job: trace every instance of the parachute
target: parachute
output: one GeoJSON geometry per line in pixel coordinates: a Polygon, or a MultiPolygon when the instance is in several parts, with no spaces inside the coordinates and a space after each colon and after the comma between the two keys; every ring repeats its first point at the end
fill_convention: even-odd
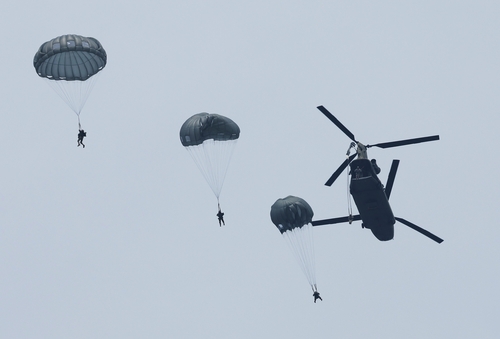
{"type": "Polygon", "coordinates": [[[223,115],[204,113],[197,113],[185,121],[180,130],[180,139],[183,146],[187,149],[208,183],[216,197],[218,202],[229,163],[235,146],[240,134],[240,130],[237,124],[223,115]]]}
{"type": "Polygon", "coordinates": [[[293,196],[288,196],[283,199],[279,199],[272,205],[270,215],[272,220],[287,242],[314,292],[317,292],[317,288],[315,272],[315,268],[312,225],[311,222],[314,214],[312,209],[306,201],[300,198],[293,196]]]}
{"type": "Polygon", "coordinates": [[[49,84],[77,115],[80,128],[80,113],[90,93],[101,70],[105,67],[107,60],[107,56],[105,51],[99,41],[94,38],[77,35],[64,35],[55,38],[42,44],[34,57],[33,63],[37,73],[40,77],[46,80],[49,84]]]}

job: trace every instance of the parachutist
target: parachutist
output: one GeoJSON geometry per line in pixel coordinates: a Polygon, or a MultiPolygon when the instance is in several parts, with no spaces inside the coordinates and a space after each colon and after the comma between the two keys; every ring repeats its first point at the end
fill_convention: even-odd
{"type": "Polygon", "coordinates": [[[221,224],[225,225],[224,218],[223,220],[224,213],[219,209],[218,213],[217,214],[218,219],[220,227],[223,225],[221,224]]]}
{"type": "Polygon", "coordinates": [[[78,142],[77,146],[78,148],[81,144],[82,145],[84,149],[85,147],[84,143],[83,145],[83,140],[85,136],[86,138],[86,132],[82,129],[80,129],[78,135],[78,142]]]}
{"type": "MultiPolygon", "coordinates": [[[[56,92],[68,105],[78,117],[79,129],[81,129],[79,117],[86,100],[92,89],[98,74],[105,68],[107,61],[107,54],[100,42],[95,38],[72,34],[58,36],[42,44],[34,56],[33,63],[37,75],[42,78],[47,79],[56,92]]],[[[79,137],[78,147],[82,143],[79,137]]]]}
{"type": "Polygon", "coordinates": [[[358,165],[357,168],[355,170],[355,178],[358,179],[362,177],[363,172],[359,167],[358,165]]]}
{"type": "Polygon", "coordinates": [[[320,295],[318,291],[315,291],[313,294],[314,299],[314,303],[316,303],[316,300],[319,299],[322,301],[322,297],[321,299],[320,295]]]}
{"type": "Polygon", "coordinates": [[[314,264],[313,227],[311,223],[314,215],[312,208],[306,201],[298,197],[290,195],[283,199],[278,199],[271,207],[270,216],[273,223],[278,229],[290,246],[297,258],[298,262],[310,285],[313,292],[317,291],[314,264]]]}
{"type": "MultiPolygon", "coordinates": [[[[180,130],[180,135],[181,144],[188,150],[194,161],[202,173],[213,192],[218,202],[222,188],[225,174],[228,167],[233,149],[240,135],[240,129],[236,123],[230,119],[221,115],[203,112],[192,116],[184,122],[180,130]]],[[[219,219],[221,225],[224,221],[219,219]]]]}

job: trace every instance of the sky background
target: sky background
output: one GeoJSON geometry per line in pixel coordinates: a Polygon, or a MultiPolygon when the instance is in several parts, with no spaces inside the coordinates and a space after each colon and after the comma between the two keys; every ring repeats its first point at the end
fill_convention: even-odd
{"type": "Polygon", "coordinates": [[[497,1],[175,1],[21,1],[0,3],[1,64],[0,137],[1,173],[0,196],[0,337],[13,339],[166,338],[496,338],[499,332],[498,211],[500,185],[496,171],[498,164],[499,57],[500,5],[497,1]],[[439,245],[397,222],[394,241],[381,242],[357,223],[315,228],[316,276],[323,301],[314,304],[309,285],[269,215],[271,204],[290,194],[309,202],[318,220],[347,214],[347,180],[344,174],[329,188],[323,185],[345,157],[350,140],[315,108],[323,104],[362,142],[369,144],[439,134],[441,141],[390,149],[369,149],[381,168],[380,179],[385,183],[392,159],[401,160],[391,197],[393,213],[431,231],[446,240],[439,245]],[[98,38],[107,52],[108,61],[81,114],[87,148],[76,148],[77,117],[59,96],[37,76],[31,62],[40,44],[65,33],[98,38]],[[230,116],[242,129],[220,196],[227,226],[218,227],[216,198],[179,139],[179,128],[188,117],[201,111],[230,116]]]}

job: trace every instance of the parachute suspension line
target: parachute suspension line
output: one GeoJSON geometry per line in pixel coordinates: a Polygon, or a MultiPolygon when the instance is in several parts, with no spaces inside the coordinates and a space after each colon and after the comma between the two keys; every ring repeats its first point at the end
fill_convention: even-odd
{"type": "Polygon", "coordinates": [[[283,235],[289,246],[292,252],[308,281],[313,291],[316,287],[315,264],[313,241],[313,234],[312,230],[313,228],[310,223],[299,228],[298,227],[283,233],[283,235]]]}
{"type": "Polygon", "coordinates": [[[306,256],[304,252],[304,248],[303,244],[304,240],[300,233],[301,233],[299,228],[295,228],[295,229],[287,231],[283,234],[291,250],[303,273],[306,277],[310,285],[314,283],[311,273],[308,269],[306,256]]]}
{"type": "Polygon", "coordinates": [[[217,160],[216,170],[217,174],[217,179],[219,190],[219,196],[222,189],[225,178],[227,171],[233,152],[234,147],[236,143],[235,139],[234,142],[220,141],[215,141],[215,143],[226,144],[222,147],[215,147],[221,152],[216,156],[217,160]]]}
{"type": "Polygon", "coordinates": [[[216,140],[211,139],[204,142],[203,145],[205,149],[205,155],[207,155],[206,159],[206,163],[209,167],[207,173],[210,178],[209,181],[213,183],[214,187],[214,193],[219,200],[221,188],[222,190],[222,184],[220,176],[221,160],[223,154],[225,150],[225,145],[219,145],[216,140]]]}
{"type": "Polygon", "coordinates": [[[233,151],[236,144],[237,140],[232,140],[218,141],[213,139],[209,139],[198,145],[186,147],[193,159],[205,178],[218,200],[219,198],[225,177],[233,151]]]}
{"type": "Polygon", "coordinates": [[[81,128],[80,117],[81,116],[77,115],[78,121],[79,130],[83,129],[81,128]]]}
{"type": "Polygon", "coordinates": [[[81,111],[87,100],[100,74],[100,72],[84,81],[76,80],[72,81],[60,80],[53,80],[44,78],[52,88],[66,103],[75,113],[78,117],[81,111]]]}
{"type": "Polygon", "coordinates": [[[305,240],[304,247],[304,251],[307,253],[306,256],[308,260],[307,266],[309,269],[311,278],[311,286],[315,286],[316,284],[315,263],[315,259],[313,235],[313,229],[312,224],[308,224],[303,226],[305,229],[307,235],[307,239],[305,240]]]}
{"type": "Polygon", "coordinates": [[[304,256],[306,260],[306,267],[308,272],[310,284],[312,286],[316,284],[315,271],[315,267],[314,252],[312,234],[312,224],[303,225],[302,229],[306,236],[301,238],[303,239],[302,246],[302,251],[304,256]]]}

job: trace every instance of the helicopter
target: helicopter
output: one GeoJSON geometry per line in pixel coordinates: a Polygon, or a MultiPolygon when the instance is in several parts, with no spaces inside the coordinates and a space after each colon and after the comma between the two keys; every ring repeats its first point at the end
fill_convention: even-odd
{"type": "Polygon", "coordinates": [[[350,185],[350,192],[360,214],[343,217],[312,221],[313,226],[327,225],[347,222],[362,221],[362,228],[370,229],[375,237],[381,241],[387,241],[394,238],[394,225],[397,220],[403,224],[439,243],[443,242],[443,239],[420,227],[402,218],[394,216],[389,201],[396,174],[400,160],[393,160],[385,187],[377,176],[381,171],[375,159],[368,159],[367,149],[371,147],[388,148],[439,140],[439,135],[369,145],[365,145],[355,139],[354,134],[349,130],[323,106],[316,107],[343,132],[349,137],[352,141],[346,154],[347,158],[325,183],[326,187],[331,185],[349,165],[350,169],[349,174],[351,176],[350,185]],[[357,152],[350,154],[353,148],[357,152]]]}

